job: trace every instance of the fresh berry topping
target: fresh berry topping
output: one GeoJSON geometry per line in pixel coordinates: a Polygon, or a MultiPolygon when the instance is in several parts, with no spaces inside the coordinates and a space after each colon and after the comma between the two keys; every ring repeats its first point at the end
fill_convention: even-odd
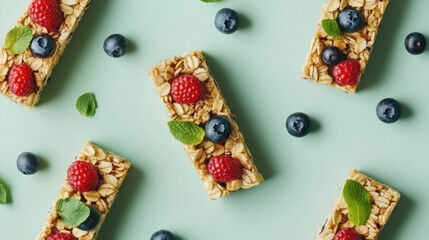
{"type": "Polygon", "coordinates": [[[45,28],[49,31],[57,31],[60,26],[64,20],[63,12],[60,6],[60,0],[32,0],[29,10],[29,15],[32,21],[45,28]]]}
{"type": "Polygon", "coordinates": [[[333,67],[332,72],[333,75],[336,83],[340,85],[349,85],[353,86],[357,84],[360,76],[361,70],[359,63],[356,61],[348,59],[339,63],[339,64],[333,67]]]}
{"type": "Polygon", "coordinates": [[[422,34],[417,32],[413,32],[408,35],[405,40],[405,47],[408,52],[414,55],[422,54],[425,51],[427,46],[427,42],[426,37],[422,34]]]}
{"type": "Polygon", "coordinates": [[[293,136],[298,137],[303,137],[307,135],[310,131],[312,126],[311,121],[308,115],[304,114],[306,113],[297,112],[290,115],[287,119],[286,124],[286,128],[289,133],[293,136]]]}
{"type": "Polygon", "coordinates": [[[402,112],[401,109],[400,105],[395,99],[389,98],[385,98],[378,103],[376,108],[376,112],[377,116],[382,122],[387,123],[393,123],[397,121],[400,117],[402,112]]]}
{"type": "Polygon", "coordinates": [[[347,8],[340,13],[337,19],[338,22],[342,31],[351,33],[354,32],[358,32],[363,26],[365,22],[363,14],[361,12],[351,8],[347,8]]]}
{"type": "Polygon", "coordinates": [[[99,224],[101,216],[97,209],[91,206],[89,206],[90,210],[90,214],[86,220],[78,226],[78,228],[84,231],[89,231],[93,229],[99,224]]]}
{"type": "Polygon", "coordinates": [[[345,228],[341,230],[340,230],[335,236],[333,240],[362,240],[362,237],[358,234],[354,228],[345,228]]]}
{"type": "Polygon", "coordinates": [[[19,171],[26,175],[31,175],[35,173],[39,170],[39,165],[40,161],[38,157],[34,154],[29,152],[24,152],[20,154],[17,159],[17,167],[19,171]]]}
{"type": "Polygon", "coordinates": [[[19,96],[27,96],[36,91],[37,89],[37,85],[34,74],[32,70],[28,65],[23,63],[23,64],[16,65],[11,68],[8,76],[9,90],[12,94],[19,96]]]}
{"type": "Polygon", "coordinates": [[[322,53],[322,58],[325,64],[329,65],[330,66],[334,66],[338,64],[342,61],[346,59],[346,57],[344,53],[338,48],[333,46],[329,46],[324,49],[322,53]]]}
{"type": "Polygon", "coordinates": [[[57,232],[57,233],[49,235],[47,238],[47,240],[76,240],[78,239],[71,234],[57,232]]]}
{"type": "Polygon", "coordinates": [[[176,78],[172,81],[171,94],[174,101],[181,104],[194,104],[205,97],[205,90],[203,85],[198,78],[192,75],[183,75],[176,78]]]}
{"type": "Polygon", "coordinates": [[[151,236],[150,240],[176,240],[175,236],[169,231],[167,230],[160,230],[156,232],[151,236]]]}
{"type": "Polygon", "coordinates": [[[123,36],[119,34],[113,34],[106,38],[104,42],[103,46],[105,53],[114,58],[117,58],[122,56],[126,54],[128,47],[128,40],[123,36]]]}
{"type": "Polygon", "coordinates": [[[40,35],[33,38],[30,45],[30,50],[33,55],[34,56],[40,58],[46,58],[52,56],[56,49],[56,44],[54,39],[48,35],[40,35]]]}
{"type": "Polygon", "coordinates": [[[68,182],[72,188],[76,191],[81,192],[86,192],[94,190],[97,188],[99,181],[99,176],[97,170],[95,166],[88,162],[81,161],[77,160],[67,169],[67,178],[68,182]]]}
{"type": "Polygon", "coordinates": [[[205,126],[206,138],[216,143],[222,143],[226,141],[229,137],[232,131],[232,127],[230,122],[225,117],[221,116],[214,116],[209,119],[205,126]]]}
{"type": "Polygon", "coordinates": [[[208,167],[209,172],[214,179],[218,182],[223,183],[228,182],[239,179],[241,178],[242,168],[242,167],[241,163],[237,160],[230,156],[215,156],[210,159],[210,160],[207,167],[208,167]]]}
{"type": "Polygon", "coordinates": [[[225,8],[218,11],[215,17],[215,25],[218,30],[223,33],[228,34],[235,32],[238,29],[240,22],[238,14],[233,10],[228,8],[225,8]]]}

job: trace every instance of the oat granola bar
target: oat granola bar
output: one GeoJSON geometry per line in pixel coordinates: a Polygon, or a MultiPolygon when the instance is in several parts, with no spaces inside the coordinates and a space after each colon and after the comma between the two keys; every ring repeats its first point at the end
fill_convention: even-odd
{"type": "Polygon", "coordinates": [[[316,240],[332,240],[338,231],[345,228],[355,228],[356,232],[363,236],[365,240],[376,240],[387,222],[393,210],[397,204],[400,198],[400,193],[392,188],[377,181],[353,169],[348,178],[357,182],[360,183],[369,194],[371,203],[371,213],[366,223],[360,226],[355,227],[348,218],[348,208],[342,193],[338,198],[329,216],[322,227],[320,231],[316,236],[316,240]]]}
{"type": "Polygon", "coordinates": [[[3,48],[0,52],[0,92],[12,100],[21,104],[30,109],[36,105],[39,100],[41,93],[44,89],[51,74],[68,44],[86,9],[89,6],[90,0],[60,0],[61,4],[60,5],[64,15],[64,20],[58,30],[49,32],[47,29],[33,22],[27,11],[21,16],[17,23],[17,26],[27,26],[31,28],[34,36],[42,34],[48,34],[55,40],[56,46],[56,50],[54,54],[47,58],[40,58],[33,56],[28,48],[23,54],[12,55],[3,48]],[[9,91],[9,85],[7,79],[8,73],[12,66],[17,65],[22,63],[26,63],[30,66],[34,73],[37,84],[37,91],[27,96],[19,96],[15,95],[9,91]]]}
{"type": "Polygon", "coordinates": [[[325,84],[344,91],[348,93],[354,93],[360,80],[361,76],[365,69],[371,53],[387,6],[390,0],[324,0],[322,15],[317,26],[316,33],[312,41],[310,50],[308,54],[303,68],[301,74],[302,78],[325,84]],[[347,58],[358,62],[361,69],[357,83],[353,85],[341,85],[337,83],[333,77],[329,66],[324,63],[321,57],[322,51],[329,46],[334,46],[338,48],[345,54],[347,58]],[[360,31],[351,33],[344,33],[344,38],[336,38],[328,35],[322,27],[322,20],[327,19],[337,19],[340,12],[348,8],[352,8],[360,11],[363,15],[365,22],[364,26],[360,31]]]}
{"type": "Polygon", "coordinates": [[[172,59],[163,61],[152,69],[149,74],[166,109],[167,113],[171,120],[178,120],[189,121],[203,126],[212,116],[217,115],[224,116],[231,122],[232,128],[232,132],[226,142],[219,144],[211,141],[205,138],[201,143],[195,146],[185,145],[185,150],[202,180],[210,198],[217,199],[237,190],[241,188],[249,188],[258,185],[263,182],[263,178],[257,169],[253,161],[253,158],[235,121],[235,117],[230,110],[207,66],[203,53],[199,51],[195,51],[172,59]],[[195,105],[185,104],[180,104],[173,101],[170,91],[172,82],[174,78],[187,74],[192,75],[198,78],[204,86],[206,93],[205,99],[198,101],[195,105]],[[235,158],[243,165],[242,178],[225,183],[219,183],[215,181],[208,171],[207,164],[212,156],[230,155],[235,158]]]}
{"type": "Polygon", "coordinates": [[[88,141],[83,147],[76,160],[89,162],[96,167],[100,176],[99,184],[97,190],[82,193],[74,190],[69,184],[67,180],[65,180],[58,197],[50,211],[47,217],[42,230],[36,238],[36,240],[46,240],[49,235],[56,232],[70,233],[75,236],[78,240],[96,240],[102,224],[111,208],[114,201],[131,165],[126,159],[104,150],[88,141]],[[75,198],[80,200],[88,206],[95,207],[99,212],[101,216],[100,221],[95,229],[88,231],[83,231],[76,227],[69,227],[64,224],[56,213],[55,204],[58,200],[67,198],[75,198]]]}

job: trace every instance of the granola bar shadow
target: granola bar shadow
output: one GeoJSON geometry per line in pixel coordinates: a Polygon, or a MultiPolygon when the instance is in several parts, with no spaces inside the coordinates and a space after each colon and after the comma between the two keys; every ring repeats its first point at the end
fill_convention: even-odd
{"type": "Polygon", "coordinates": [[[389,68],[393,68],[391,61],[391,54],[396,47],[394,39],[402,38],[399,30],[401,23],[405,17],[405,15],[409,2],[407,1],[391,1],[388,6],[376,41],[373,47],[375,47],[359,86],[359,90],[365,90],[374,87],[384,81],[389,81],[384,78],[384,74],[389,71],[389,68]]]}
{"type": "Polygon", "coordinates": [[[261,173],[265,180],[267,180],[275,175],[274,168],[270,164],[269,159],[273,159],[273,157],[268,155],[264,148],[264,144],[258,139],[256,131],[250,131],[253,129],[254,123],[247,113],[246,108],[244,108],[245,104],[236,97],[235,90],[228,84],[231,80],[222,70],[221,64],[218,63],[211,55],[206,52],[203,52],[206,58],[207,64],[211,73],[216,81],[220,86],[220,90],[223,94],[234,116],[237,116],[236,120],[240,129],[243,133],[246,142],[254,159],[255,164],[261,173]]]}
{"type": "Polygon", "coordinates": [[[133,201],[136,201],[136,197],[142,189],[143,175],[141,171],[134,165],[132,165],[126,178],[115,201],[115,203],[102,226],[100,232],[98,239],[122,239],[121,234],[119,230],[124,228],[123,224],[126,223],[120,219],[125,219],[128,214],[132,211],[131,206],[134,205],[133,201]]]}
{"type": "Polygon", "coordinates": [[[410,218],[415,208],[415,204],[412,199],[405,195],[401,193],[401,198],[392,214],[388,222],[383,230],[380,235],[380,239],[399,240],[403,240],[403,235],[399,234],[402,228],[402,226],[406,223],[408,218],[410,218]]]}
{"type": "MultiPolygon", "coordinates": [[[[79,79],[74,79],[71,77],[73,72],[78,71],[77,64],[81,58],[83,53],[88,52],[89,44],[92,41],[87,40],[95,36],[99,28],[98,27],[108,12],[107,10],[111,1],[109,0],[100,1],[96,0],[92,0],[84,14],[81,21],[73,34],[73,36],[60,59],[57,65],[53,70],[51,77],[48,79],[48,83],[44,92],[39,101],[38,106],[42,105],[51,101],[55,98],[61,96],[63,91],[67,91],[67,85],[71,81],[76,81],[79,79]],[[52,82],[50,78],[54,78],[52,82]]],[[[101,51],[103,51],[101,47],[101,51]]]]}

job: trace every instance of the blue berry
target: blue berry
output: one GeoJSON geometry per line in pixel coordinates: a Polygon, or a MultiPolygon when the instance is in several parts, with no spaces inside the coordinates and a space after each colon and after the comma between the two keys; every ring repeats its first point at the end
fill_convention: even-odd
{"type": "Polygon", "coordinates": [[[232,127],[230,122],[225,117],[221,116],[214,116],[209,119],[205,126],[206,138],[216,143],[222,143],[226,141],[229,137],[232,131],[232,127]]]}
{"type": "Polygon", "coordinates": [[[322,53],[322,58],[324,62],[325,63],[330,66],[334,66],[338,64],[342,61],[346,59],[346,57],[344,53],[338,48],[333,46],[329,46],[324,49],[322,53]]]}
{"type": "Polygon", "coordinates": [[[303,137],[307,135],[310,132],[311,128],[311,121],[308,115],[304,114],[306,113],[297,112],[292,114],[287,118],[286,125],[287,130],[292,136],[299,137],[303,137]]]}
{"type": "Polygon", "coordinates": [[[150,240],[176,240],[175,236],[169,231],[167,230],[160,230],[156,232],[151,236],[150,240]]]}
{"type": "Polygon", "coordinates": [[[37,172],[40,169],[38,169],[40,161],[38,157],[34,154],[29,152],[24,152],[20,154],[17,159],[17,167],[19,171],[26,175],[31,175],[37,172]]]}
{"type": "Polygon", "coordinates": [[[78,228],[84,231],[89,231],[95,228],[99,224],[101,216],[97,209],[91,206],[89,206],[90,210],[90,214],[86,220],[78,226],[78,228]]]}
{"type": "Polygon", "coordinates": [[[33,38],[30,44],[30,50],[33,56],[40,58],[45,58],[49,57],[53,55],[56,49],[56,44],[54,39],[48,35],[38,35],[33,38]]]}
{"type": "Polygon", "coordinates": [[[378,103],[376,108],[376,112],[377,116],[382,122],[387,123],[393,123],[397,121],[400,117],[402,112],[401,109],[400,105],[395,99],[389,98],[385,98],[378,103]]]}
{"type": "Polygon", "coordinates": [[[417,32],[413,32],[408,35],[405,40],[405,47],[407,51],[411,54],[416,55],[422,54],[426,49],[427,43],[426,37],[422,34],[417,32]]]}
{"type": "Polygon", "coordinates": [[[128,47],[128,43],[127,39],[123,36],[119,34],[114,34],[105,39],[103,47],[104,47],[104,51],[110,56],[115,58],[120,57],[126,54],[128,47]]]}
{"type": "Polygon", "coordinates": [[[215,17],[215,25],[218,30],[223,33],[228,34],[235,32],[238,29],[240,22],[238,14],[233,10],[228,8],[225,8],[218,11],[215,17]]]}
{"type": "Polygon", "coordinates": [[[363,27],[364,23],[365,23],[363,14],[361,12],[351,8],[347,8],[340,13],[337,19],[338,22],[342,31],[351,33],[353,32],[357,32],[363,27]]]}

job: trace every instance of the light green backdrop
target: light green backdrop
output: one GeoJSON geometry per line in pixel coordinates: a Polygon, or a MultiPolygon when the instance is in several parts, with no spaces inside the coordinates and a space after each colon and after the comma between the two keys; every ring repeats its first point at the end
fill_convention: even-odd
{"type": "MultiPolygon", "coordinates": [[[[170,229],[184,240],[211,240],[312,239],[328,214],[349,171],[356,168],[400,190],[404,196],[379,240],[426,239],[429,205],[428,181],[429,99],[429,52],[419,56],[408,55],[403,46],[404,37],[414,30],[429,35],[427,20],[428,0],[392,0],[361,87],[356,95],[349,95],[321,85],[301,80],[299,74],[321,11],[322,0],[283,1],[229,0],[214,4],[205,4],[197,0],[94,0],[54,73],[37,109],[30,111],[0,97],[0,178],[11,187],[12,203],[0,207],[0,239],[32,240],[41,228],[45,217],[58,192],[67,168],[85,141],[90,140],[128,158],[134,166],[101,232],[100,240],[120,240],[149,239],[153,232],[162,228],[170,229]],[[197,49],[205,51],[212,71],[238,120],[259,167],[267,180],[264,184],[251,190],[241,191],[218,201],[210,201],[182,148],[169,134],[164,109],[147,75],[147,71],[161,60],[197,49]],[[296,111],[304,111],[316,121],[316,130],[302,140],[288,136],[284,126],[287,116],[296,111]],[[244,26],[233,35],[223,35],[215,29],[213,22],[216,12],[223,7],[231,7],[241,14],[244,26]],[[375,107],[378,101],[386,97],[394,97],[404,105],[404,117],[393,125],[382,124],[375,116],[375,107]],[[103,39],[113,33],[125,34],[131,42],[131,52],[121,59],[110,59],[102,50],[103,39]],[[16,168],[15,159],[22,151],[31,151],[41,156],[46,166],[35,176],[23,176],[16,168]],[[97,114],[89,119],[81,117],[73,106],[77,97],[88,90],[95,93],[99,103],[97,114]]],[[[0,40],[4,37],[28,4],[28,0],[4,1],[0,3],[0,40]]]]}

